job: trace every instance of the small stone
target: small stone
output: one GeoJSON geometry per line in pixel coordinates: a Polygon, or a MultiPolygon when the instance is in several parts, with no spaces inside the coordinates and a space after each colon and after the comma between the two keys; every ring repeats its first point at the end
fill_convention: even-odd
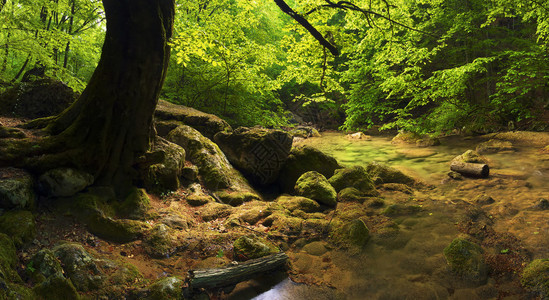
{"type": "Polygon", "coordinates": [[[489,205],[494,203],[495,201],[493,198],[487,195],[483,194],[484,195],[480,195],[476,196],[473,200],[473,203],[480,205],[489,205]]]}
{"type": "Polygon", "coordinates": [[[548,210],[549,208],[549,200],[545,198],[540,198],[536,203],[536,204],[531,207],[531,210],[548,210]]]}
{"type": "Polygon", "coordinates": [[[242,261],[261,257],[278,252],[278,250],[273,244],[262,238],[251,235],[248,236],[242,236],[237,239],[233,244],[233,248],[234,254],[235,259],[242,261]]]}
{"type": "Polygon", "coordinates": [[[302,251],[314,256],[320,256],[326,253],[328,250],[326,247],[325,242],[317,241],[305,245],[302,249],[302,251]]]}
{"type": "Polygon", "coordinates": [[[459,173],[454,171],[450,171],[446,174],[452,179],[457,180],[462,180],[464,179],[463,175],[462,175],[459,173]]]}

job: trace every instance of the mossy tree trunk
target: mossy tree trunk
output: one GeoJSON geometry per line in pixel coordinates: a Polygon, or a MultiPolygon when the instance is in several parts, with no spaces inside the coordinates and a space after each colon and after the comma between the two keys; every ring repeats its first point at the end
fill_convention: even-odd
{"type": "Polygon", "coordinates": [[[155,134],[153,123],[153,114],[166,73],[169,59],[169,47],[167,43],[172,33],[175,8],[174,0],[103,0],[107,23],[106,37],[99,63],[86,88],[79,99],[69,108],[53,119],[46,128],[51,136],[42,140],[33,150],[26,153],[25,162],[20,164],[39,171],[52,167],[65,165],[85,170],[95,175],[97,185],[107,185],[114,186],[118,192],[122,193],[133,184],[137,174],[135,167],[137,160],[149,149],[151,141],[155,134]]]}

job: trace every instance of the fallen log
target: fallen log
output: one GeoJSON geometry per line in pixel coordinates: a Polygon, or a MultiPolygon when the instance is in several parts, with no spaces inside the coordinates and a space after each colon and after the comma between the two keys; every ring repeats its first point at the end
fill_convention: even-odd
{"type": "Polygon", "coordinates": [[[485,178],[489,176],[489,167],[487,164],[477,163],[469,163],[458,161],[453,161],[450,166],[451,170],[459,173],[465,176],[474,177],[478,177],[485,178]]]}
{"type": "Polygon", "coordinates": [[[221,268],[193,270],[189,271],[189,277],[187,280],[189,290],[204,288],[219,288],[234,285],[240,282],[251,279],[262,273],[280,268],[285,266],[288,257],[283,251],[272,255],[251,260],[234,265],[221,268]]]}

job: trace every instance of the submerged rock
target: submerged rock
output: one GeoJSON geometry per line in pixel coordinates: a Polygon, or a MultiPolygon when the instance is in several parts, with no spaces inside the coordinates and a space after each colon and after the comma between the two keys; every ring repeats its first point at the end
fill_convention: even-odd
{"type": "Polygon", "coordinates": [[[335,170],[341,168],[337,161],[331,156],[327,155],[313,147],[305,146],[301,146],[292,148],[286,162],[279,173],[284,175],[278,177],[278,184],[284,193],[292,193],[297,179],[303,174],[309,171],[315,171],[323,175],[327,178],[333,176],[335,170]]]}
{"type": "Polygon", "coordinates": [[[278,252],[278,248],[268,241],[262,238],[251,235],[246,236],[242,236],[235,240],[233,244],[233,248],[235,260],[236,259],[241,261],[258,258],[272,254],[276,253],[278,252]]]}
{"type": "Polygon", "coordinates": [[[416,214],[422,210],[421,206],[417,205],[416,205],[415,205],[393,204],[384,209],[381,213],[383,215],[390,217],[403,216],[412,215],[416,214]]]}
{"type": "Polygon", "coordinates": [[[33,215],[30,211],[9,211],[4,214],[0,216],[0,232],[4,233],[11,237],[16,247],[20,247],[29,242],[33,240],[36,235],[36,226],[33,215]]]}
{"type": "Polygon", "coordinates": [[[375,162],[367,164],[366,169],[368,173],[376,184],[391,183],[398,183],[410,185],[414,184],[415,180],[411,177],[394,168],[390,167],[386,165],[375,162]]]}
{"type": "Polygon", "coordinates": [[[529,290],[539,294],[543,299],[549,299],[549,259],[536,259],[526,266],[521,276],[521,282],[523,286],[529,290]]]}
{"type": "Polygon", "coordinates": [[[438,138],[427,135],[422,135],[412,132],[407,132],[401,131],[392,139],[391,143],[396,144],[413,144],[419,147],[426,147],[440,145],[440,141],[438,138]]]}
{"type": "Polygon", "coordinates": [[[482,254],[483,252],[482,248],[476,244],[461,238],[457,238],[452,241],[452,243],[444,249],[443,253],[446,260],[451,271],[465,279],[478,283],[484,283],[487,278],[487,268],[482,254]]]}
{"type": "Polygon", "coordinates": [[[354,166],[347,168],[339,169],[335,170],[334,175],[328,180],[335,189],[337,193],[338,192],[345,188],[351,187],[355,188],[365,195],[371,196],[375,196],[379,195],[375,188],[374,184],[370,176],[367,172],[366,169],[361,166],[354,166]]]}
{"type": "Polygon", "coordinates": [[[11,168],[7,168],[5,169],[0,169],[0,208],[11,209],[15,208],[20,209],[31,208],[34,204],[36,196],[34,192],[34,181],[32,176],[28,173],[22,170],[11,168]],[[6,173],[10,177],[3,178],[1,173],[6,173]]]}
{"type": "Polygon", "coordinates": [[[180,179],[184,165],[186,156],[185,149],[178,145],[170,142],[160,137],[156,137],[152,146],[151,151],[144,156],[144,165],[141,171],[141,179],[142,177],[144,187],[149,191],[160,194],[170,191],[176,191],[180,186],[180,179]]]}
{"type": "MultiPolygon", "coordinates": [[[[163,100],[159,100],[155,112],[155,119],[167,121],[180,121],[163,132],[167,133],[179,125],[184,124],[192,127],[199,131],[203,135],[212,140],[216,133],[223,131],[232,131],[231,126],[224,120],[214,115],[205,113],[192,108],[171,103],[163,100]]],[[[158,131],[161,135],[161,130],[158,131]]]]}
{"type": "Polygon", "coordinates": [[[371,140],[371,136],[365,135],[364,133],[360,132],[355,132],[357,133],[347,134],[346,137],[347,139],[352,140],[371,140]]]}
{"type": "Polygon", "coordinates": [[[480,154],[495,153],[506,151],[512,151],[512,152],[516,151],[515,147],[513,146],[511,142],[507,141],[499,140],[495,139],[491,139],[487,141],[479,144],[476,148],[476,152],[480,154]]]}
{"type": "Polygon", "coordinates": [[[214,136],[215,141],[226,155],[229,161],[253,182],[263,186],[271,184],[278,178],[279,172],[288,157],[292,144],[292,137],[284,131],[259,128],[251,128],[241,127],[231,132],[219,132],[214,136]]]}
{"type": "Polygon", "coordinates": [[[54,255],[57,257],[62,264],[64,272],[78,290],[84,292],[99,289],[102,285],[105,279],[105,275],[98,267],[95,262],[95,260],[80,244],[72,243],[66,243],[55,247],[53,250],[54,255]]]}
{"type": "Polygon", "coordinates": [[[294,189],[297,195],[312,199],[322,204],[333,207],[336,206],[337,202],[336,198],[337,194],[334,188],[323,175],[315,171],[309,171],[301,176],[297,181],[294,189]]]}
{"type": "Polygon", "coordinates": [[[339,221],[334,223],[331,236],[333,242],[337,245],[342,246],[346,248],[354,246],[360,248],[364,247],[370,239],[370,234],[369,230],[363,220],[358,219],[354,219],[354,220],[346,222],[339,221]]]}
{"type": "Polygon", "coordinates": [[[94,182],[94,177],[86,172],[70,168],[59,168],[50,170],[41,175],[39,179],[39,185],[41,190],[47,195],[58,197],[63,197],[72,196],[83,190],[94,182]]]}

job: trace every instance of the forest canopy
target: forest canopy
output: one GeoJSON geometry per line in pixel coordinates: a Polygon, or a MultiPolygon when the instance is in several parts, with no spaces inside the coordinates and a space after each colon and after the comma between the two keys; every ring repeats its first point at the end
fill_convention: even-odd
{"type": "MultiPolygon", "coordinates": [[[[310,123],[322,128],[354,130],[377,126],[420,132],[443,133],[458,129],[473,132],[518,128],[523,129],[546,130],[549,101],[549,6],[537,1],[426,0],[356,1],[337,2],[316,0],[286,2],[295,12],[304,17],[340,53],[336,57],[301,25],[281,10],[274,1],[224,0],[177,1],[171,60],[161,98],[219,115],[233,125],[278,127],[301,123],[310,123]]],[[[0,0],[0,90],[41,69],[48,76],[59,79],[78,91],[83,90],[98,62],[105,33],[104,14],[101,1],[67,0],[0,0]]]]}

